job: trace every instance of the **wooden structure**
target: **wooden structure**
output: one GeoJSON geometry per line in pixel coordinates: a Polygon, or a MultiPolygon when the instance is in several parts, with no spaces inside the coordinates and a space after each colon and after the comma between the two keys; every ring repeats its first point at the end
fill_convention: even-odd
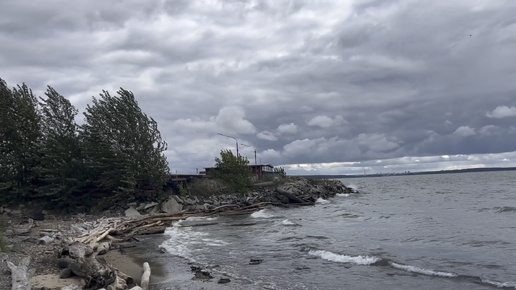
{"type": "MultiPolygon", "coordinates": [[[[254,180],[258,181],[269,180],[273,180],[277,178],[278,177],[278,173],[274,171],[274,167],[270,164],[259,164],[257,165],[248,165],[248,166],[251,170],[251,174],[254,180]]],[[[205,172],[207,177],[209,177],[212,172],[217,170],[217,168],[215,167],[208,167],[210,168],[205,168],[205,172]]]]}

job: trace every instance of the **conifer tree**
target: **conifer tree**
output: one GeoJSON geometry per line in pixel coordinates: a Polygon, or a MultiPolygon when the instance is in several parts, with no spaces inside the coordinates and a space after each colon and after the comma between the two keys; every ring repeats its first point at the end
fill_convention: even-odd
{"type": "Polygon", "coordinates": [[[120,88],[116,96],[112,96],[106,91],[100,94],[100,98],[93,98],[93,104],[87,106],[85,113],[85,123],[82,127],[82,137],[84,148],[86,167],[95,186],[108,194],[113,193],[113,203],[121,199],[133,198],[135,193],[142,189],[150,188],[160,191],[167,180],[169,172],[167,162],[163,153],[166,149],[166,143],[162,140],[156,122],[142,111],[132,93],[120,88]]]}
{"type": "Polygon", "coordinates": [[[78,200],[72,195],[80,190],[82,183],[82,154],[78,137],[78,127],[75,121],[78,110],[64,97],[49,86],[45,94],[47,98],[41,98],[41,112],[42,120],[41,124],[42,132],[41,163],[39,167],[39,172],[42,184],[38,189],[39,195],[51,196],[55,207],[75,204],[78,200]]]}
{"type": "Polygon", "coordinates": [[[41,155],[40,148],[41,135],[40,124],[40,114],[37,99],[29,88],[24,84],[10,90],[4,81],[0,79],[0,105],[2,109],[0,115],[0,150],[2,154],[0,162],[0,189],[6,193],[1,196],[10,199],[27,199],[31,197],[34,192],[34,188],[38,185],[38,178],[36,169],[39,164],[41,155]]]}

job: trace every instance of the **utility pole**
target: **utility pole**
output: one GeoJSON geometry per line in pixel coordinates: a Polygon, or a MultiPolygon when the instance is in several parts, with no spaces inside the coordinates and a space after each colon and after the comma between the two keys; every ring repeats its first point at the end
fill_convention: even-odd
{"type": "Polygon", "coordinates": [[[239,151],[238,142],[237,138],[236,138],[232,136],[225,135],[220,133],[216,133],[219,135],[230,138],[234,139],[236,143],[236,153],[238,159],[239,156],[239,151]]]}
{"type": "Polygon", "coordinates": [[[255,165],[257,165],[257,161],[256,148],[253,146],[241,143],[240,145],[253,148],[254,150],[254,155],[255,165]]]}

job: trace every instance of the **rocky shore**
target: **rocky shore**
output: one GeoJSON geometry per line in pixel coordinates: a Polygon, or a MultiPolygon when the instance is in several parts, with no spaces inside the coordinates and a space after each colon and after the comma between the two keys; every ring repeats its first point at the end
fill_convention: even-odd
{"type": "MultiPolygon", "coordinates": [[[[278,206],[287,207],[313,205],[319,198],[326,199],[331,198],[340,193],[357,193],[352,189],[347,187],[339,181],[327,180],[314,180],[302,178],[290,178],[285,182],[260,184],[252,191],[244,195],[230,194],[223,194],[207,196],[199,196],[186,194],[180,195],[173,195],[163,203],[147,202],[128,204],[124,212],[118,212],[106,213],[112,217],[128,223],[132,220],[152,220],[153,224],[147,223],[144,227],[152,227],[152,230],[139,234],[159,232],[168,225],[160,218],[167,216],[169,224],[172,220],[180,219],[182,215],[233,215],[250,213],[268,206],[278,206]],[[169,218],[175,215],[178,218],[169,218]]],[[[92,224],[106,216],[75,215],[66,217],[45,215],[39,220],[28,219],[23,209],[2,209],[2,218],[7,227],[4,239],[4,252],[0,253],[1,262],[0,289],[10,289],[11,281],[10,272],[6,265],[6,261],[11,261],[16,264],[20,263],[23,257],[30,256],[32,260],[29,266],[29,276],[31,276],[32,289],[62,289],[67,285],[81,283],[81,279],[72,277],[67,279],[59,279],[59,271],[57,254],[61,251],[65,242],[77,238],[80,234],[76,229],[82,225],[88,223],[92,224]]],[[[119,268],[125,266],[125,271],[132,269],[131,275],[140,275],[143,270],[141,264],[123,255],[106,255],[102,258],[105,262],[119,268]],[[133,264],[128,269],[127,264],[133,264]]],[[[120,248],[114,240],[111,248],[120,248]]],[[[108,232],[106,236],[115,235],[115,231],[108,232]]],[[[132,241],[137,240],[137,236],[131,236],[132,241]]]]}

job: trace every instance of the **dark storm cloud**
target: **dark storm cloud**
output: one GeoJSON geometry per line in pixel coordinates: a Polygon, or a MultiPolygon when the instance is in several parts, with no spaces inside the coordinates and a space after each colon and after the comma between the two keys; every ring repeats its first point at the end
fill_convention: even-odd
{"type": "MultiPolygon", "coordinates": [[[[511,60],[516,59],[516,2],[499,0],[459,0],[422,3],[414,0],[386,1],[258,1],[181,1],[33,1],[4,1],[0,13],[0,76],[11,85],[24,82],[41,94],[47,84],[53,86],[82,110],[94,95],[105,89],[113,92],[120,87],[134,91],[144,111],[156,118],[169,145],[168,158],[173,170],[190,171],[210,165],[220,149],[236,147],[234,140],[216,134],[221,133],[237,137],[239,142],[256,147],[261,162],[281,164],[329,163],[289,169],[299,173],[306,169],[335,173],[347,166],[361,171],[366,167],[382,168],[390,163],[398,169],[417,167],[427,168],[410,156],[438,156],[429,165],[439,161],[447,166],[495,162],[510,162],[511,156],[496,154],[515,150],[516,90],[514,83],[516,68],[511,60]],[[440,156],[480,156],[476,162],[440,156]]],[[[253,149],[244,147],[241,153],[252,158],[253,149]]]]}

